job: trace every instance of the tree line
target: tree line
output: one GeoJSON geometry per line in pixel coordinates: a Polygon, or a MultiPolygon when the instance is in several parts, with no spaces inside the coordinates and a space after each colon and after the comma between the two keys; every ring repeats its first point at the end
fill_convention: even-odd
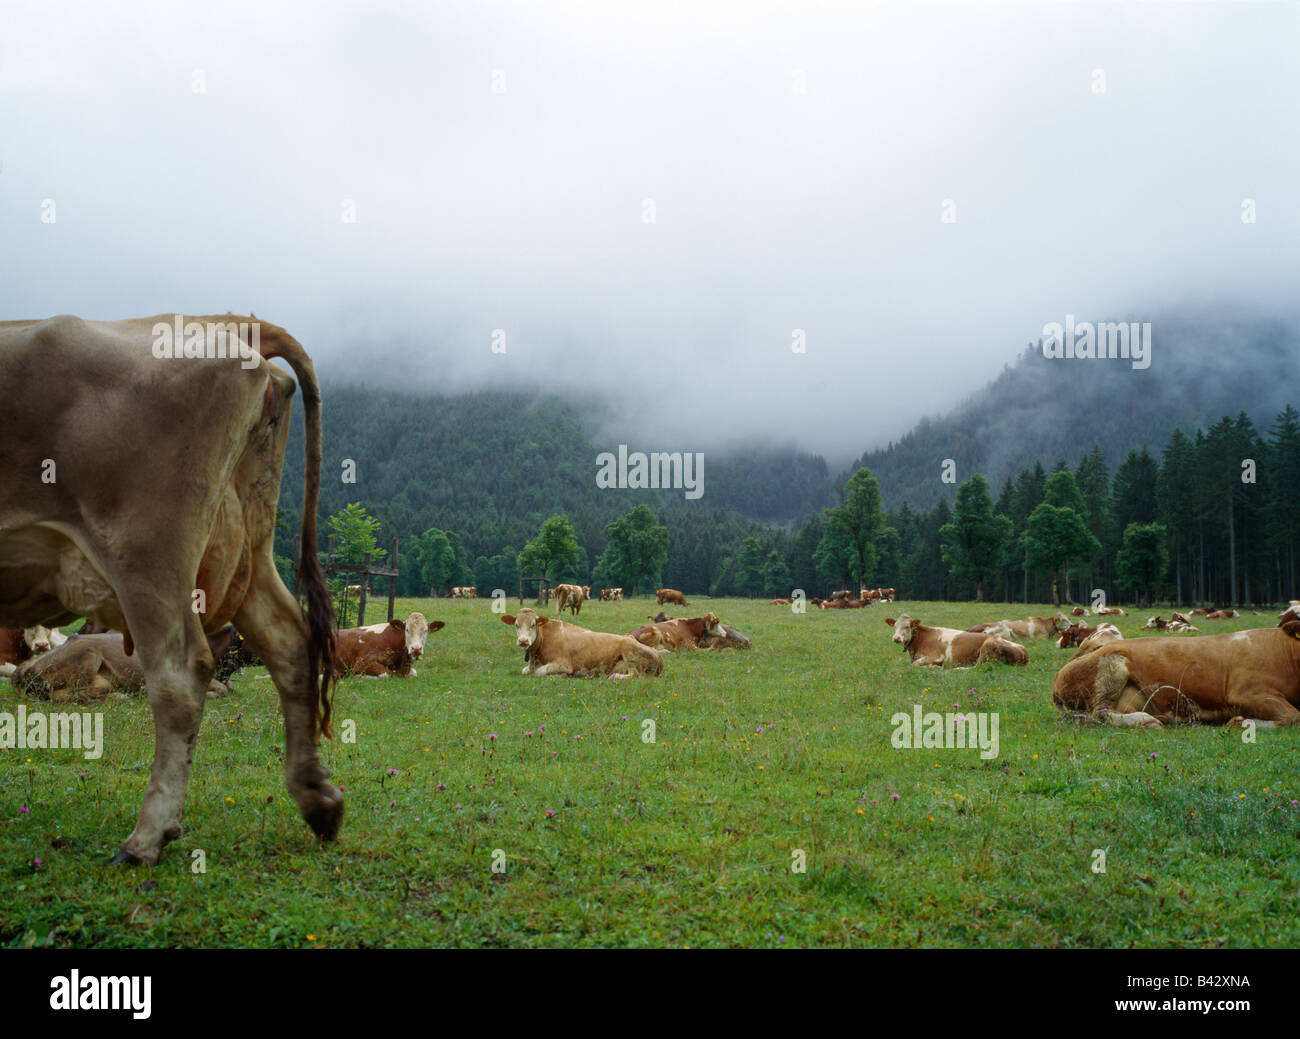
{"type": "MultiPolygon", "coordinates": [[[[555,512],[521,543],[470,556],[460,532],[431,526],[404,543],[399,590],[404,595],[438,594],[459,583],[516,593],[521,575],[643,592],[663,584],[698,594],[777,597],[802,587],[809,596],[865,585],[892,586],[911,599],[1088,602],[1099,588],[1109,601],[1239,604],[1296,598],[1296,543],[1300,521],[1300,414],[1288,404],[1265,433],[1257,430],[1244,412],[1189,435],[1176,427],[1157,458],[1144,448],[1131,450],[1112,474],[1100,446],[1094,446],[1073,469],[1061,458],[1047,471],[1040,461],[1007,478],[996,497],[979,472],[958,483],[952,506],[944,498],[928,510],[883,507],[880,488],[868,468],[858,468],[838,490],[838,502],[790,527],[768,526],[729,512],[662,504],[657,510],[641,503],[608,520],[591,539],[567,512],[555,512]]],[[[353,502],[330,520],[336,538],[368,520],[372,536],[380,525],[353,502]]],[[[362,537],[346,550],[384,557],[377,537],[362,537]]]]}

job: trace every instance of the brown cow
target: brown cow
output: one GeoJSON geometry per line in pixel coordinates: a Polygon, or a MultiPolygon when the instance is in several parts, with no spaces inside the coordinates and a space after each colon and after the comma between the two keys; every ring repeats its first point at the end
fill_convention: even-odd
{"type": "Polygon", "coordinates": [[[628,634],[642,644],[664,651],[696,648],[704,637],[726,638],[726,633],[716,616],[710,612],[703,617],[673,619],[642,626],[628,634]]]}
{"type": "MultiPolygon", "coordinates": [[[[117,631],[102,634],[73,636],[56,649],[29,660],[18,668],[12,679],[15,689],[40,699],[85,702],[102,700],[106,698],[122,699],[145,688],[145,671],[138,657],[125,651],[123,635],[117,631]]],[[[206,638],[215,660],[225,659],[237,635],[234,626],[228,626],[206,638]]],[[[233,671],[222,677],[214,672],[204,693],[208,699],[227,695],[228,689],[225,682],[233,671]]]]}
{"type": "Polygon", "coordinates": [[[1082,606],[1075,606],[1071,611],[1071,615],[1076,617],[1089,615],[1089,610],[1082,606]]]}
{"type": "Polygon", "coordinates": [[[621,601],[623,597],[623,590],[620,586],[615,588],[603,588],[599,597],[601,601],[621,601]]]}
{"type": "Polygon", "coordinates": [[[968,632],[995,634],[1003,638],[1023,639],[1028,638],[1049,638],[1067,630],[1072,624],[1061,612],[1053,617],[1048,618],[1030,617],[1020,620],[1006,620],[976,624],[967,629],[968,632]]]}
{"type": "Polygon", "coordinates": [[[1233,619],[1240,616],[1239,612],[1234,609],[1222,609],[1207,612],[1204,616],[1208,619],[1216,620],[1227,619],[1233,619]]]}
{"type": "Polygon", "coordinates": [[[0,677],[12,675],[20,664],[34,656],[45,653],[63,644],[67,637],[56,629],[52,630],[42,625],[37,625],[23,629],[0,629],[0,677]]]}
{"type": "Polygon", "coordinates": [[[341,675],[360,675],[378,677],[393,675],[397,677],[417,676],[412,663],[421,658],[428,633],[438,631],[446,625],[443,621],[428,622],[421,612],[412,612],[405,621],[393,619],[389,622],[337,631],[334,658],[336,671],[341,675]]]}
{"type": "Polygon", "coordinates": [[[1090,634],[1097,629],[1091,628],[1086,622],[1072,623],[1066,630],[1062,632],[1056,643],[1058,649],[1070,648],[1078,645],[1090,634]]]}
{"type": "Polygon", "coordinates": [[[587,597],[589,589],[573,584],[557,584],[553,590],[557,604],[556,612],[557,616],[568,607],[575,616],[580,612],[581,606],[587,597]]]}
{"type": "Polygon", "coordinates": [[[1087,633],[1079,644],[1073,659],[1080,657],[1112,642],[1122,640],[1123,636],[1117,627],[1109,623],[1102,623],[1087,633]]]}
{"type": "Polygon", "coordinates": [[[1123,608],[1115,607],[1099,606],[1095,608],[1095,613],[1099,616],[1127,616],[1127,612],[1123,608]]]}
{"type": "Polygon", "coordinates": [[[84,617],[123,633],[124,647],[138,652],[154,717],[156,742],[151,776],[135,828],[112,861],[156,865],[164,844],[182,833],[183,805],[214,662],[206,636],[234,622],[266,664],[280,694],[286,734],[285,774],[288,787],[306,821],[325,840],[337,836],[343,801],[318,758],[317,737],[330,734],[332,608],[317,554],[316,523],[322,445],[320,394],[311,361],[299,343],[278,326],[233,314],[197,317],[169,314],[110,323],[70,317],[0,323],[0,356],[4,356],[4,431],[0,447],[0,626],[62,625],[84,617]],[[305,402],[305,473],[298,574],[309,604],[306,613],[278,576],[272,549],[294,379],[269,359],[284,358],[295,374],[305,402]],[[205,592],[205,610],[193,611],[195,590],[205,592]],[[57,479],[42,478],[57,463],[57,479]]]}
{"type": "Polygon", "coordinates": [[[657,590],[656,594],[657,598],[657,604],[662,605],[666,603],[673,603],[684,607],[688,605],[683,593],[674,589],[663,588],[657,590]]]}
{"type": "Polygon", "coordinates": [[[525,607],[517,616],[503,615],[502,622],[515,627],[517,645],[524,648],[526,664],[522,671],[525,675],[548,676],[568,675],[579,676],[599,671],[614,677],[627,677],[634,674],[660,675],[664,666],[659,652],[626,636],[595,632],[540,615],[525,607]]]}
{"type": "Polygon", "coordinates": [[[893,641],[906,649],[913,665],[931,665],[949,668],[968,667],[991,661],[1014,665],[1028,664],[1028,654],[1024,647],[996,635],[925,626],[903,613],[898,619],[886,618],[885,623],[893,627],[893,641]]]}
{"type": "Polygon", "coordinates": [[[1286,628],[1258,629],[1180,640],[1147,637],[1117,642],[1071,661],[1060,670],[1052,682],[1051,701],[1061,710],[1086,712],[1090,716],[1118,726],[1157,727],[1175,722],[1198,722],[1213,724],[1253,722],[1259,727],[1300,726],[1300,623],[1292,621],[1286,628]]]}

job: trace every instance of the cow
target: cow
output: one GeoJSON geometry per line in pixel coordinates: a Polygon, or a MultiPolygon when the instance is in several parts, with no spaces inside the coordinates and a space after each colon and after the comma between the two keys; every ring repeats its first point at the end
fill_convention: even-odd
{"type": "Polygon", "coordinates": [[[1072,659],[1076,659],[1112,642],[1122,640],[1123,636],[1117,627],[1109,623],[1102,623],[1087,633],[1080,643],[1072,659]]]}
{"type": "Polygon", "coordinates": [[[336,634],[334,659],[335,671],[340,675],[416,677],[413,661],[421,659],[428,633],[440,630],[446,624],[442,621],[428,622],[421,612],[410,613],[405,621],[397,619],[363,627],[340,630],[336,634]]]}
{"type": "Polygon", "coordinates": [[[657,615],[653,616],[647,615],[647,621],[651,623],[660,623],[671,619],[661,610],[657,615]]]}
{"type": "Polygon", "coordinates": [[[1085,622],[1073,623],[1064,631],[1060,635],[1056,643],[1056,648],[1061,649],[1070,648],[1078,645],[1090,634],[1097,629],[1092,628],[1085,622]]]}
{"type": "Polygon", "coordinates": [[[1300,608],[1294,607],[1288,607],[1288,609],[1282,612],[1279,616],[1279,620],[1278,627],[1283,627],[1289,621],[1295,621],[1300,620],[1300,608]]]}
{"type": "Polygon", "coordinates": [[[902,613],[898,619],[886,618],[885,623],[893,628],[893,641],[907,650],[913,666],[926,665],[954,668],[975,666],[989,661],[1015,665],[1028,664],[1028,654],[1024,647],[995,635],[926,626],[902,613]]]}
{"type": "Polygon", "coordinates": [[[502,615],[502,622],[515,628],[517,645],[525,649],[525,665],[521,674],[539,676],[578,676],[598,672],[614,677],[627,677],[638,674],[653,676],[662,674],[663,664],[660,653],[629,637],[592,631],[538,614],[530,608],[522,608],[517,616],[502,615]]]}
{"type": "MultiPolygon", "coordinates": [[[[145,671],[138,657],[126,651],[122,632],[72,636],[56,649],[29,660],[19,667],[11,680],[16,690],[41,699],[86,702],[109,698],[121,700],[145,688],[145,671]]],[[[223,660],[231,649],[237,632],[232,625],[206,637],[214,660],[223,660]]],[[[204,693],[208,699],[228,695],[226,681],[232,672],[227,672],[224,678],[215,670],[204,693]]]]}
{"type": "Polygon", "coordinates": [[[831,601],[846,601],[852,598],[851,590],[846,589],[833,591],[831,594],[831,601]]]}
{"type": "Polygon", "coordinates": [[[1175,612],[1169,622],[1158,616],[1151,616],[1143,626],[1141,630],[1153,630],[1179,632],[1198,631],[1195,627],[1190,624],[1183,615],[1175,612]]]}
{"type": "Polygon", "coordinates": [[[560,584],[555,587],[557,606],[556,612],[557,616],[567,607],[574,616],[578,615],[582,606],[589,594],[589,586],[579,586],[575,584],[560,584]]]}
{"type": "Polygon", "coordinates": [[[1047,618],[1029,617],[1022,620],[1006,620],[976,624],[965,630],[975,633],[992,633],[1004,638],[1024,639],[1029,638],[1051,638],[1068,629],[1072,624],[1062,613],[1058,613],[1053,617],[1047,618]]]}
{"type": "Polygon", "coordinates": [[[286,737],[285,782],[307,824],[324,840],[337,837],[344,803],[318,756],[319,737],[332,735],[332,605],[317,553],[316,523],[321,463],[321,396],[310,357],[290,333],[270,323],[228,314],[199,317],[166,314],[108,323],[68,317],[0,323],[5,392],[0,402],[0,472],[0,626],[62,625],[83,617],[120,632],[143,666],[157,736],[151,776],[135,827],[111,862],[156,865],[165,844],[181,835],[184,801],[214,659],[206,638],[233,621],[267,667],[280,695],[286,737]],[[304,399],[304,481],[297,574],[307,611],[277,576],[273,548],[281,473],[295,378],[269,361],[282,358],[293,371],[304,399]],[[193,609],[202,591],[205,609],[193,609]]]}
{"type": "Polygon", "coordinates": [[[1087,616],[1091,613],[1086,607],[1080,606],[1075,606],[1071,611],[1071,615],[1076,617],[1087,616]]]}
{"type": "Polygon", "coordinates": [[[601,601],[621,601],[623,597],[623,590],[620,586],[615,588],[603,588],[599,597],[601,601]]]}
{"type": "Polygon", "coordinates": [[[873,590],[875,594],[870,598],[877,599],[883,603],[892,603],[895,599],[895,588],[878,588],[873,590]]]}
{"type": "Polygon", "coordinates": [[[1096,606],[1095,611],[1096,615],[1101,616],[1127,616],[1127,611],[1119,607],[1096,606]]]}
{"type": "Polygon", "coordinates": [[[67,637],[56,629],[52,630],[42,625],[37,625],[22,629],[0,629],[0,677],[13,675],[19,665],[30,658],[47,652],[65,642],[67,637]]]}
{"type": "Polygon", "coordinates": [[[477,598],[477,590],[476,586],[453,586],[449,591],[445,597],[448,598],[458,598],[473,599],[477,598]]]}
{"type": "Polygon", "coordinates": [[[1233,619],[1239,617],[1240,613],[1234,609],[1222,609],[1208,612],[1204,615],[1206,619],[1216,620],[1227,619],[1233,619]]]}
{"type": "Polygon", "coordinates": [[[673,619],[642,626],[630,632],[629,636],[641,643],[662,651],[697,648],[704,637],[726,638],[726,633],[716,615],[710,612],[703,617],[673,619]]]}
{"type": "Polygon", "coordinates": [[[769,605],[790,605],[793,603],[793,599],[787,598],[776,598],[769,600],[769,605]]]}
{"type": "Polygon", "coordinates": [[[682,592],[674,589],[662,588],[657,590],[656,594],[658,606],[667,603],[671,603],[685,607],[688,604],[682,592]]]}
{"type": "Polygon", "coordinates": [[[1300,726],[1300,624],[1292,621],[1286,628],[1255,629],[1183,640],[1170,640],[1148,637],[1116,642],[1067,663],[1052,680],[1051,701],[1060,711],[1082,711],[1088,718],[1119,726],[1154,728],[1178,722],[1240,725],[1252,720],[1260,728],[1300,726]]]}
{"type": "Polygon", "coordinates": [[[728,649],[739,649],[746,650],[752,648],[752,641],[730,625],[722,624],[723,634],[719,635],[706,634],[698,643],[698,648],[703,650],[720,651],[728,649]]]}

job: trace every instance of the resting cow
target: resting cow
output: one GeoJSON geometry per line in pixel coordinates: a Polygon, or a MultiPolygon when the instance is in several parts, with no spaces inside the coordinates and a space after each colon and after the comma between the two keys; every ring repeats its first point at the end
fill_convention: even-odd
{"type": "Polygon", "coordinates": [[[747,637],[729,625],[722,624],[723,635],[706,634],[698,643],[698,649],[718,651],[729,649],[739,649],[746,650],[752,648],[752,641],[747,637]]]}
{"type": "Polygon", "coordinates": [[[1117,627],[1109,623],[1104,623],[1090,630],[1080,642],[1072,660],[1076,659],[1112,642],[1122,640],[1123,636],[1117,627]]]}
{"type": "Polygon", "coordinates": [[[37,625],[23,629],[0,629],[0,677],[11,676],[20,664],[35,656],[45,653],[63,644],[68,638],[56,629],[52,630],[42,625],[37,625]]]}
{"type": "Polygon", "coordinates": [[[907,651],[913,665],[929,665],[953,668],[974,666],[990,661],[1022,666],[1028,662],[1028,653],[1021,645],[995,635],[962,631],[956,629],[928,627],[904,614],[896,619],[886,618],[885,623],[893,627],[893,640],[907,651]]]}
{"type": "MultiPolygon", "coordinates": [[[[29,660],[18,668],[12,679],[15,689],[30,696],[56,701],[91,702],[108,698],[123,699],[145,688],[145,671],[137,655],[126,653],[123,636],[119,631],[101,634],[72,636],[58,648],[29,660]]],[[[216,660],[225,658],[237,633],[231,625],[207,637],[210,650],[216,660]]],[[[227,695],[228,689],[224,679],[214,673],[204,693],[208,699],[227,695]]]]}
{"type": "Polygon", "coordinates": [[[1300,719],[1300,622],[1291,622],[1286,628],[1257,629],[1179,640],[1149,637],[1119,641],[1071,661],[1058,672],[1051,685],[1051,701],[1060,710],[1085,712],[1089,717],[1120,726],[1157,727],[1175,722],[1217,724],[1253,721],[1258,727],[1296,726],[1300,719]]]}
{"type": "Polygon", "coordinates": [[[657,598],[657,604],[662,605],[666,603],[672,603],[683,606],[688,605],[682,592],[674,589],[663,588],[657,590],[656,594],[657,598]]]}
{"type": "Polygon", "coordinates": [[[517,616],[503,615],[502,622],[515,627],[517,645],[525,649],[525,665],[521,674],[541,676],[577,676],[599,672],[615,677],[627,677],[634,674],[660,675],[664,666],[658,652],[627,636],[596,632],[541,615],[529,608],[523,608],[517,616]]]}
{"type": "Polygon", "coordinates": [[[710,612],[703,617],[666,620],[642,626],[630,632],[629,636],[644,645],[663,651],[697,648],[705,635],[723,639],[726,633],[716,616],[710,612]]]}
{"type": "Polygon", "coordinates": [[[1118,607],[1113,607],[1099,606],[1095,608],[1095,613],[1099,616],[1110,616],[1114,615],[1121,616],[1127,616],[1127,612],[1123,609],[1118,607]]]}
{"type": "Polygon", "coordinates": [[[1003,638],[1049,638],[1067,630],[1072,624],[1062,613],[1057,613],[1054,617],[1046,618],[1031,617],[1020,620],[1006,620],[976,624],[965,630],[969,632],[995,634],[1003,638]]]}
{"type": "Polygon", "coordinates": [[[83,617],[123,633],[124,647],[139,654],[157,734],[151,776],[135,828],[112,861],[156,865],[163,845],[181,835],[184,800],[214,663],[206,635],[234,622],[266,664],[280,694],[285,727],[286,784],[306,822],[325,840],[337,836],[343,801],[318,758],[318,738],[330,734],[332,607],[318,559],[315,527],[321,468],[321,397],[311,361],[299,343],[276,325],[231,315],[198,317],[168,314],[107,323],[68,317],[0,323],[0,353],[4,367],[4,430],[0,444],[0,626],[63,625],[83,617]],[[304,397],[304,483],[298,572],[307,610],[279,579],[273,555],[275,524],[294,379],[268,359],[283,358],[293,370],[304,397]],[[204,593],[205,610],[193,610],[196,590],[204,593]]]}
{"type": "Polygon", "coordinates": [[[417,676],[412,663],[421,658],[428,633],[437,631],[446,625],[443,621],[428,622],[421,612],[412,612],[404,622],[397,619],[364,627],[341,630],[336,633],[334,660],[336,672],[342,675],[361,675],[375,677],[391,675],[399,677],[417,676]]]}

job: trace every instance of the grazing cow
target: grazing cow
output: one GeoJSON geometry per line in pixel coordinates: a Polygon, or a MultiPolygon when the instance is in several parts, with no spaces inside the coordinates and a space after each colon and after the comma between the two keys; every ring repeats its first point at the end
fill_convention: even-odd
{"type": "Polygon", "coordinates": [[[1050,638],[1069,629],[1072,623],[1060,612],[1053,617],[1047,618],[1029,617],[1022,620],[1006,620],[976,624],[965,630],[975,633],[991,633],[1003,638],[1023,639],[1028,638],[1050,638]]]}
{"type": "Polygon", "coordinates": [[[1028,662],[1028,654],[1023,646],[992,634],[961,631],[955,629],[928,627],[902,613],[898,619],[886,618],[885,623],[893,627],[893,641],[906,649],[914,666],[923,665],[942,666],[948,668],[970,667],[990,661],[1022,666],[1028,662]]]}
{"type": "Polygon", "coordinates": [[[880,588],[874,589],[875,595],[871,598],[878,599],[883,603],[892,603],[895,599],[895,589],[891,587],[889,588],[880,588]]]}
{"type": "Polygon", "coordinates": [[[318,736],[331,734],[332,607],[318,559],[315,525],[321,466],[321,395],[310,359],[297,341],[276,325],[231,315],[190,318],[171,314],[110,323],[68,317],[0,323],[5,392],[0,408],[0,472],[0,625],[66,624],[82,616],[122,633],[125,650],[136,649],[144,670],[157,735],[151,777],[135,828],[112,861],[155,865],[165,843],[180,836],[186,790],[214,660],[206,636],[234,621],[267,666],[281,697],[286,736],[285,781],[305,820],[323,840],[336,837],[344,804],[318,757],[318,736]],[[299,581],[309,603],[306,612],[278,577],[272,549],[294,379],[268,360],[281,357],[292,367],[305,402],[305,456],[299,581]],[[192,610],[196,591],[204,592],[205,610],[192,610]]]}
{"type": "Polygon", "coordinates": [[[1095,613],[1099,616],[1127,616],[1127,612],[1123,608],[1115,607],[1099,606],[1095,608],[1095,613]]]}
{"type": "MultiPolygon", "coordinates": [[[[25,662],[12,677],[14,688],[27,695],[49,700],[87,702],[109,698],[122,699],[145,688],[145,671],[138,657],[126,652],[123,635],[119,631],[100,634],[72,636],[57,648],[25,662]]],[[[214,659],[223,659],[231,649],[236,632],[232,625],[206,637],[214,659]]],[[[231,673],[222,678],[214,671],[205,692],[206,698],[223,697],[229,692],[226,682],[231,673]]]]}
{"type": "Polygon", "coordinates": [[[12,675],[20,664],[34,656],[45,653],[65,642],[67,637],[56,629],[52,630],[42,625],[37,625],[23,629],[0,629],[0,677],[12,675]]]}
{"type": "Polygon", "coordinates": [[[713,635],[707,635],[699,641],[698,648],[705,650],[720,651],[728,649],[752,649],[752,641],[731,626],[723,624],[721,627],[725,633],[721,636],[713,635]]]}
{"type": "Polygon", "coordinates": [[[1300,623],[1295,621],[1283,629],[1256,629],[1184,640],[1170,640],[1148,637],[1114,643],[1071,661],[1060,670],[1052,682],[1051,702],[1062,711],[1084,711],[1089,717],[1120,726],[1158,727],[1176,722],[1197,722],[1212,724],[1253,722],[1259,727],[1300,726],[1300,623]]]}
{"type": "Polygon", "coordinates": [[[445,597],[448,598],[458,598],[473,599],[477,598],[477,590],[476,586],[453,586],[449,591],[445,597]]]}
{"type": "Polygon", "coordinates": [[[384,677],[391,674],[398,677],[417,676],[412,663],[421,658],[428,633],[437,631],[446,625],[443,621],[428,622],[421,612],[412,612],[404,622],[398,619],[363,627],[340,630],[336,634],[334,661],[336,672],[341,675],[357,675],[384,677]]]}
{"type": "Polygon", "coordinates": [[[525,675],[548,676],[578,676],[602,671],[612,677],[627,677],[634,674],[657,675],[662,674],[663,662],[659,653],[629,637],[592,631],[538,614],[529,608],[523,608],[517,616],[503,615],[502,622],[515,627],[517,645],[524,648],[526,664],[522,671],[525,675]]]}
{"type": "Polygon", "coordinates": [[[563,612],[566,607],[570,609],[573,615],[578,615],[582,606],[589,594],[589,586],[580,586],[573,584],[559,584],[555,589],[557,604],[557,615],[563,612]]]}
{"type": "Polygon", "coordinates": [[[1087,633],[1079,644],[1073,659],[1075,659],[1112,642],[1122,640],[1123,636],[1117,627],[1109,623],[1102,623],[1087,633]]]}
{"type": "Polygon", "coordinates": [[[674,589],[663,588],[657,590],[656,594],[657,598],[657,604],[662,605],[666,603],[671,603],[685,607],[688,605],[682,592],[674,589]]]}
{"type": "Polygon", "coordinates": [[[620,586],[616,588],[603,588],[600,594],[600,601],[621,601],[623,597],[623,590],[620,586]]]}
{"type": "Polygon", "coordinates": [[[710,612],[703,617],[674,619],[641,626],[628,634],[642,644],[664,651],[697,648],[704,637],[724,638],[726,634],[716,615],[710,612]]]}

